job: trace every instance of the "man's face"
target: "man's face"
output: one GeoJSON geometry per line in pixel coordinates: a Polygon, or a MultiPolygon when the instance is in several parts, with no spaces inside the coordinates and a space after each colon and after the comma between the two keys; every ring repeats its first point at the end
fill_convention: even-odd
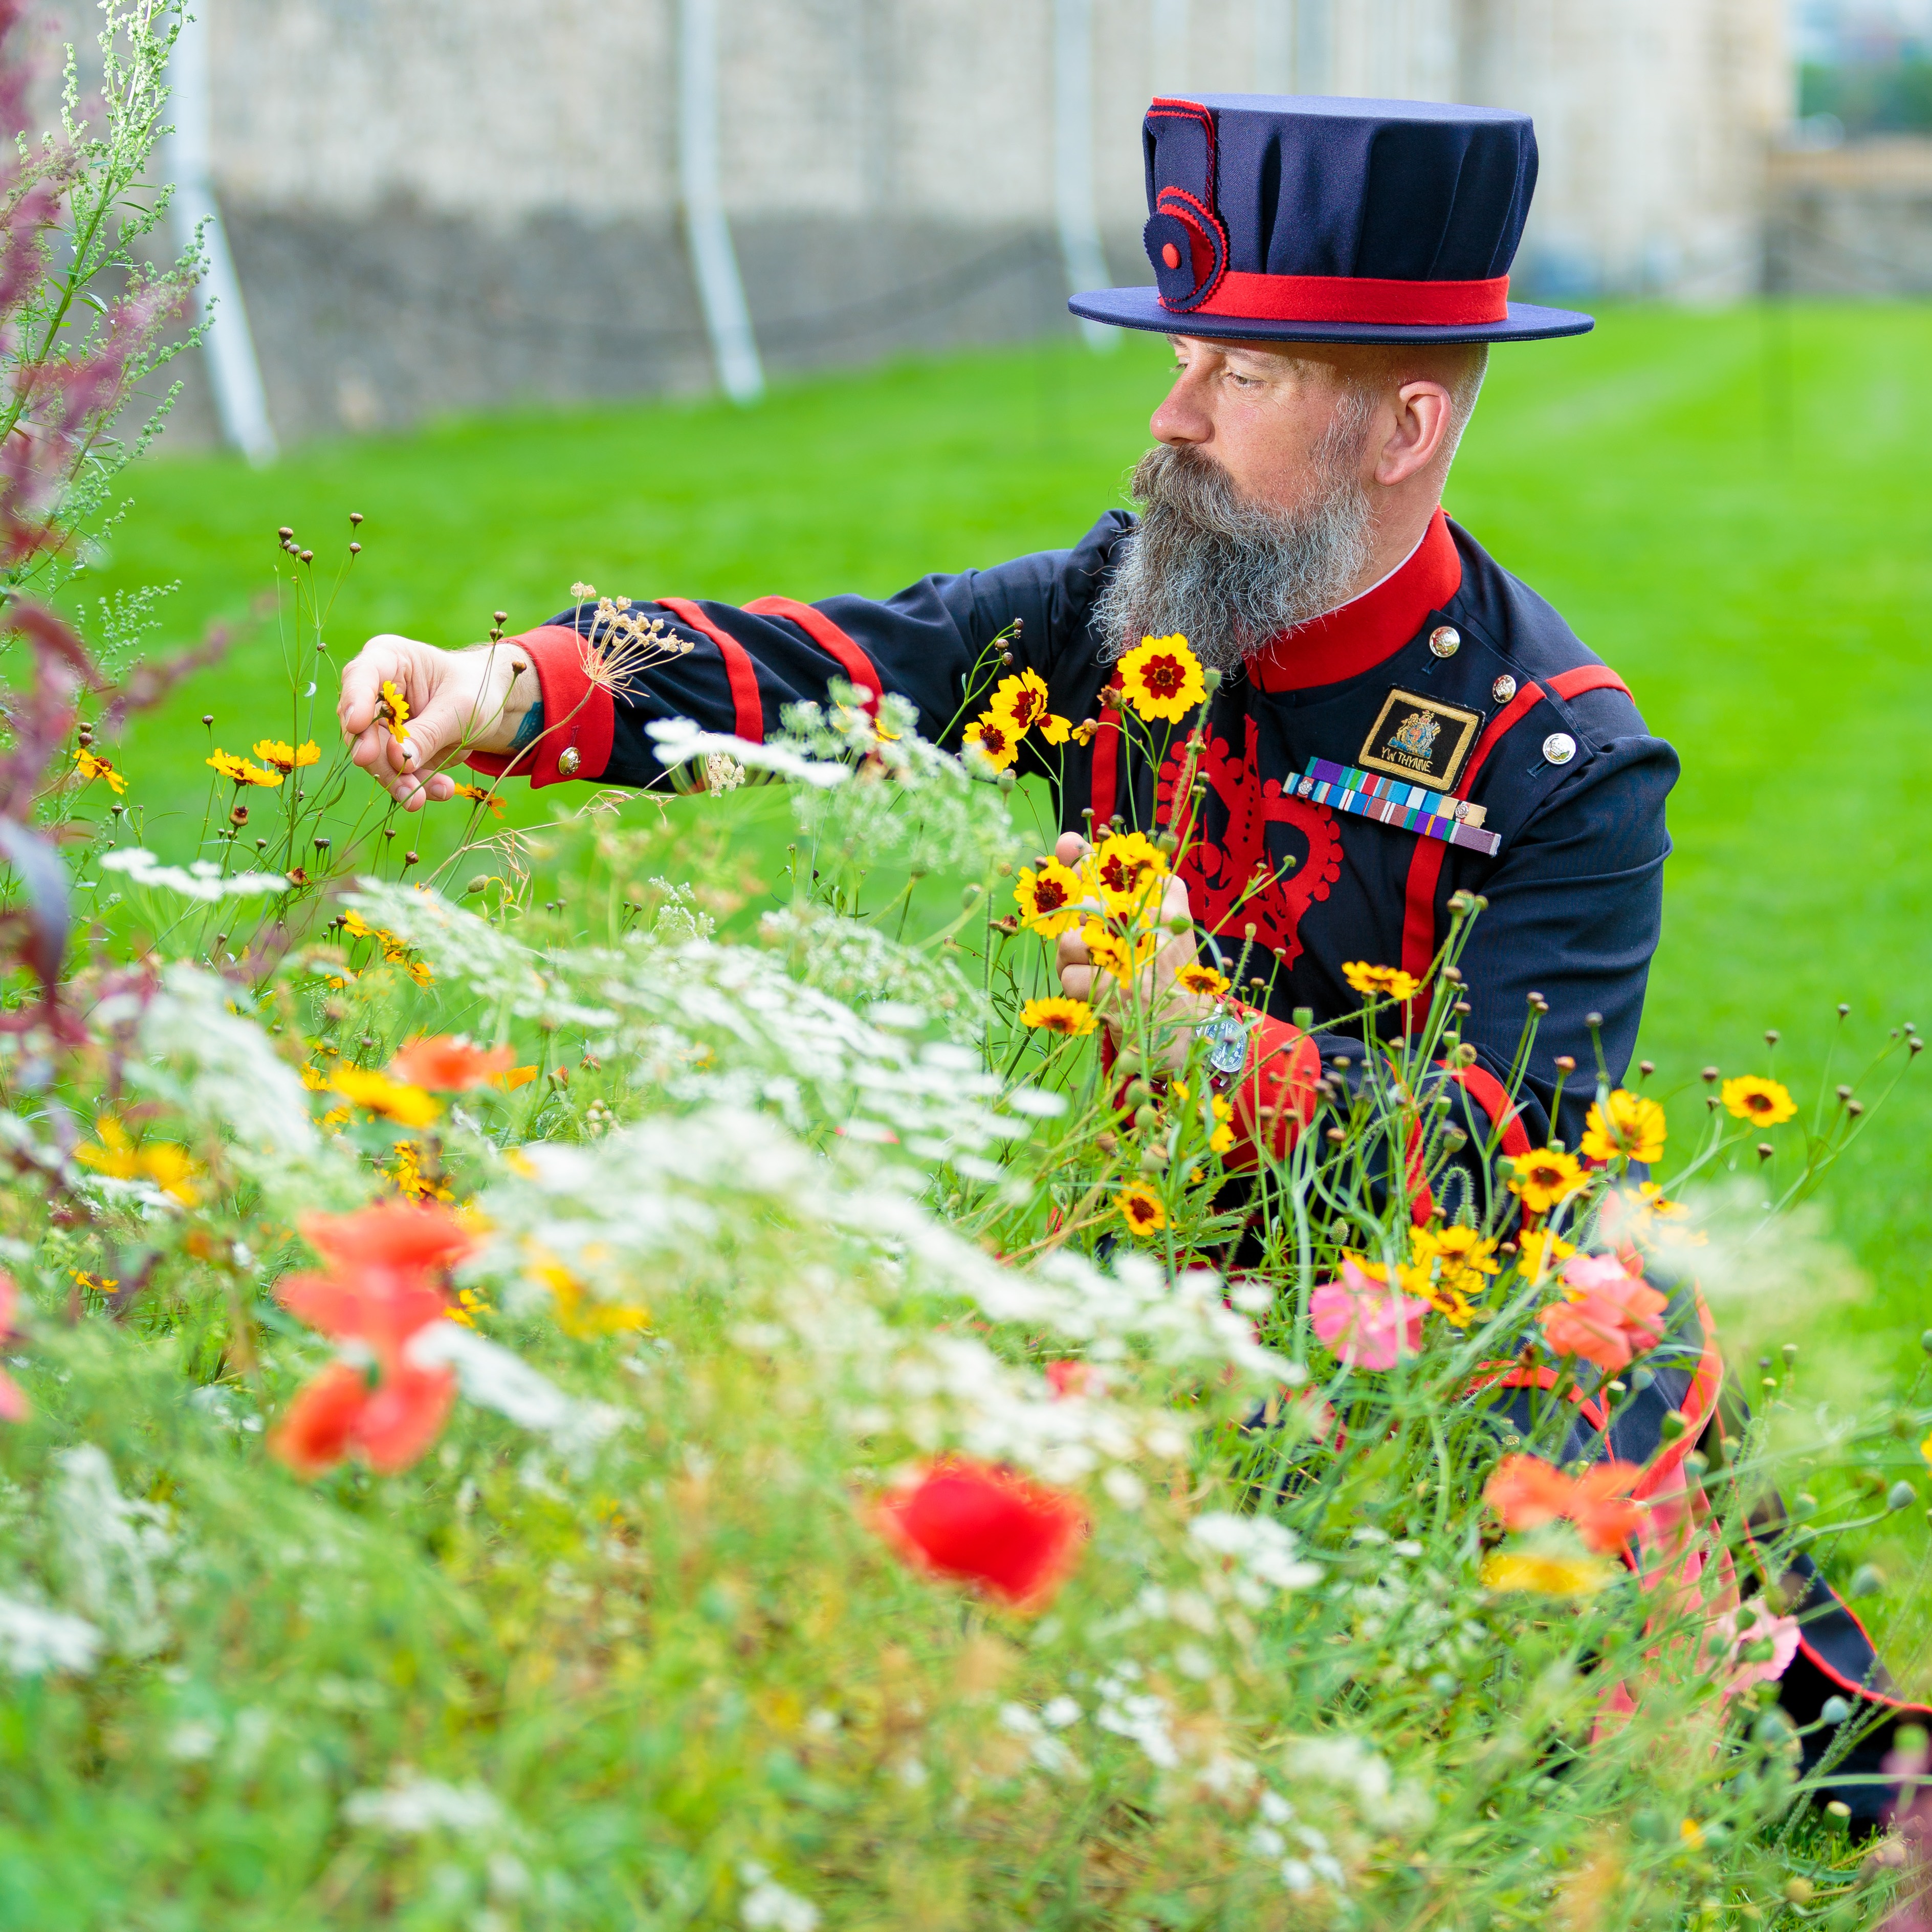
{"type": "MultiPolygon", "coordinates": [[[[1312,488],[1333,484],[1332,468],[1317,461],[1345,393],[1344,371],[1361,360],[1361,352],[1346,345],[1234,344],[1177,335],[1171,338],[1177,364],[1174,384],[1151,418],[1152,433],[1163,444],[1191,447],[1220,465],[1241,497],[1280,511],[1302,509],[1312,488]]],[[[1371,480],[1365,446],[1364,484],[1371,480]]]]}

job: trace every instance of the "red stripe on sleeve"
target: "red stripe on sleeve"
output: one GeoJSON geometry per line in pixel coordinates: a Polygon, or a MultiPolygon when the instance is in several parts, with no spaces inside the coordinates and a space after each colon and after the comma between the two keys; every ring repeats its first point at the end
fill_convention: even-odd
{"type": "Polygon", "coordinates": [[[498,777],[507,772],[526,776],[532,789],[569,779],[593,779],[602,776],[608,767],[614,738],[614,704],[609,689],[592,682],[584,668],[582,640],[575,630],[561,626],[545,626],[504,640],[501,648],[518,650],[526,656],[538,683],[545,722],[540,736],[511,758],[508,755],[470,752],[464,760],[473,770],[498,777]],[[570,764],[568,772],[560,769],[560,760],[570,764]]]}
{"type": "Polygon", "coordinates": [[[1488,1070],[1477,1064],[1453,1071],[1449,1076],[1461,1085],[1483,1108],[1493,1125],[1502,1125],[1501,1151],[1512,1156],[1531,1151],[1530,1138],[1520,1118],[1519,1110],[1500,1082],[1488,1070]]]}
{"type": "Polygon", "coordinates": [[[885,688],[871,658],[856,642],[817,608],[780,596],[763,597],[743,607],[751,614],[784,617],[798,625],[822,649],[837,660],[853,684],[866,688],[872,694],[864,708],[870,713],[875,713],[885,688]]]}
{"type": "Polygon", "coordinates": [[[653,600],[672,612],[682,622],[710,639],[718,648],[723,659],[734,702],[736,735],[752,743],[763,743],[764,735],[762,700],[758,688],[755,665],[747,650],[703,612],[697,604],[688,600],[665,598],[653,600]]]}

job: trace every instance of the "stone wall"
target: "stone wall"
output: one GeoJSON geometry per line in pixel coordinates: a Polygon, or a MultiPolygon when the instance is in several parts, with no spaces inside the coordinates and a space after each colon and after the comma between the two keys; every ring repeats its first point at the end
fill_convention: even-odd
{"type": "Polygon", "coordinates": [[[1785,152],[1773,157],[1767,284],[1778,292],[1821,295],[1932,294],[1932,139],[1901,136],[1820,151],[1785,152]]]}
{"type": "MultiPolygon", "coordinates": [[[[1778,0],[718,0],[723,190],[762,354],[781,371],[947,343],[1022,338],[1068,327],[1052,181],[1056,8],[1090,8],[1094,197],[1112,275],[1145,280],[1138,119],[1154,91],[1325,92],[1472,100],[1526,107],[1537,116],[1544,170],[1522,260],[1526,279],[1550,292],[1603,288],[1726,293],[1755,283],[1762,153],[1783,106],[1778,0]]],[[[277,428],[284,440],[518,400],[693,388],[712,371],[680,225],[676,176],[676,0],[200,0],[211,44],[214,170],[277,428]]],[[[206,407],[190,397],[179,430],[205,428],[206,407]]]]}

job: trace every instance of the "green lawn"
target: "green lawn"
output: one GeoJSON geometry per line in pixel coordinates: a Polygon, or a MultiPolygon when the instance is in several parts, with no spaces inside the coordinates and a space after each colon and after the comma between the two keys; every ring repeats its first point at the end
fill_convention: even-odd
{"type": "MultiPolygon", "coordinates": [[[[1841,998],[1864,1044],[1931,1006],[1924,950],[1932,897],[1922,777],[1932,755],[1928,613],[1932,611],[1932,399],[1919,376],[1929,318],[1924,308],[1875,306],[1704,314],[1645,309],[1612,313],[1590,338],[1500,351],[1450,490],[1450,507],[1502,560],[1560,607],[1683,754],[1664,940],[1645,1036],[1682,1133],[1702,1115],[1694,1070],[1762,1070],[1766,1027],[1784,1031],[1775,1070],[1798,1082],[1815,1073],[1841,998]]],[[[1061,346],[832,377],[787,388],[748,413],[718,404],[639,404],[456,422],[404,438],[317,446],[261,474],[226,459],[154,460],[132,480],[135,505],[98,579],[114,588],[179,578],[166,634],[185,640],[216,616],[244,617],[272,583],[278,523],[332,559],[357,508],[367,548],[330,625],[338,657],[379,628],[454,642],[480,636],[496,607],[526,625],[556,610],[574,578],[636,596],[887,592],[923,572],[980,564],[1075,538],[1118,494],[1164,382],[1160,345],[1136,340],[1108,358],[1061,346]]],[[[1931,1318],[1932,1204],[1922,1180],[1932,1108],[1922,1077],[1907,1082],[1825,1192],[1834,1227],[1871,1277],[1870,1297],[1831,1319],[1901,1350],[1931,1318]]],[[[202,712],[229,748],[287,724],[280,650],[272,623],[133,731],[124,760],[159,850],[188,856],[204,794],[202,712]]]]}

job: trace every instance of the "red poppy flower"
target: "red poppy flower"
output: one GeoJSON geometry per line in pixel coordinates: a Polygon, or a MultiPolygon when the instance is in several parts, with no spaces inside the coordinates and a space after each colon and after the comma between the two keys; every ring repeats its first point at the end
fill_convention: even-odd
{"type": "Polygon", "coordinates": [[[386,1372],[393,1372],[400,1365],[402,1346],[418,1330],[446,1315],[451,1304],[440,1290],[426,1279],[380,1268],[350,1276],[306,1274],[286,1277],[276,1286],[275,1297],[286,1308],[334,1340],[362,1342],[386,1372]]]}
{"type": "Polygon", "coordinates": [[[486,1051],[450,1035],[422,1037],[409,1042],[394,1055],[388,1070],[392,1078],[438,1091],[463,1091],[497,1079],[510,1071],[514,1062],[514,1050],[508,1046],[486,1051]]]}
{"type": "Polygon", "coordinates": [[[1496,1509],[1505,1528],[1512,1531],[1539,1526],[1564,1515],[1575,1486],[1560,1470],[1533,1456],[1515,1455],[1504,1458],[1492,1475],[1484,1490],[1484,1500],[1496,1509]]]}
{"type": "Polygon", "coordinates": [[[268,1440],[271,1451],[299,1475],[314,1477],[354,1454],[381,1474],[395,1474],[415,1464],[433,1444],[447,1419],[456,1391],[455,1372],[446,1367],[423,1369],[402,1364],[373,1388],[362,1370],[338,1361],[304,1387],[268,1440]]]}
{"type": "Polygon", "coordinates": [[[416,1274],[448,1266],[470,1254],[476,1240],[451,1213],[440,1204],[386,1201],[346,1214],[311,1214],[302,1219],[302,1232],[313,1246],[337,1268],[416,1274]]]}
{"type": "Polygon", "coordinates": [[[1083,1395],[1089,1392],[1093,1373],[1088,1364],[1076,1360],[1056,1360],[1046,1364],[1044,1373],[1055,1398],[1083,1395]]]}
{"type": "Polygon", "coordinates": [[[1642,1472],[1636,1465],[1612,1461],[1593,1465],[1576,1481],[1571,1503],[1567,1512],[1588,1548],[1606,1554],[1621,1548],[1644,1522],[1645,1510],[1630,1499],[1629,1492],[1642,1472]]]}
{"type": "Polygon", "coordinates": [[[1050,1598],[1071,1570],[1084,1526],[1084,1516],[1075,1498],[989,1465],[950,1460],[930,1468],[915,1485],[884,1499],[879,1508],[880,1525],[907,1560],[944,1576],[970,1582],[1003,1601],[1018,1607],[1038,1608],[1050,1598]]]}

